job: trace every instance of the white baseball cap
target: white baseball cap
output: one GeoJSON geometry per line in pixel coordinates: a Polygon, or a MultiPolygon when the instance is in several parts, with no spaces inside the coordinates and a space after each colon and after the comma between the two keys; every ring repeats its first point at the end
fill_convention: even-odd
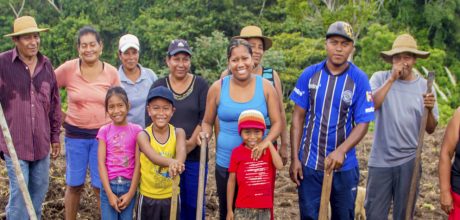
{"type": "Polygon", "coordinates": [[[123,54],[127,49],[132,48],[133,48],[139,51],[140,50],[140,46],[138,38],[134,35],[130,34],[125,34],[127,35],[122,36],[119,41],[119,49],[123,54]]]}

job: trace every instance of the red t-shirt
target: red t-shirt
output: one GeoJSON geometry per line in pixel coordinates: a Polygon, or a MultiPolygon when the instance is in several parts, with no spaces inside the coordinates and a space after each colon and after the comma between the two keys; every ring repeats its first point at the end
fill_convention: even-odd
{"type": "Polygon", "coordinates": [[[255,161],[251,158],[251,150],[245,147],[243,143],[232,151],[232,153],[228,172],[232,172],[236,174],[236,178],[238,187],[238,192],[235,206],[238,208],[273,208],[273,198],[274,174],[273,176],[274,167],[271,155],[268,149],[266,151],[259,160],[255,161]]]}

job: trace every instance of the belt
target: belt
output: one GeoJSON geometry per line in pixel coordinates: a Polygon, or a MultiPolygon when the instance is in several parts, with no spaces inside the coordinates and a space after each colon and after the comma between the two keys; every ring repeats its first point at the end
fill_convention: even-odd
{"type": "Polygon", "coordinates": [[[111,184],[122,184],[126,183],[131,182],[131,179],[128,179],[124,177],[119,176],[111,180],[110,181],[111,184]]]}

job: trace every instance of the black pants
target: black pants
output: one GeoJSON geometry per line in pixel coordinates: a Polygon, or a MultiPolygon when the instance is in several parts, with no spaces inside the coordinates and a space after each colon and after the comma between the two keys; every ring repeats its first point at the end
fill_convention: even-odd
{"type": "MultiPolygon", "coordinates": [[[[222,220],[226,220],[227,210],[227,185],[229,176],[228,169],[220,166],[216,164],[215,169],[215,174],[217,191],[219,202],[219,219],[222,220]]],[[[236,183],[235,186],[235,191],[233,203],[233,209],[235,209],[235,203],[238,191],[238,187],[236,183]]]]}

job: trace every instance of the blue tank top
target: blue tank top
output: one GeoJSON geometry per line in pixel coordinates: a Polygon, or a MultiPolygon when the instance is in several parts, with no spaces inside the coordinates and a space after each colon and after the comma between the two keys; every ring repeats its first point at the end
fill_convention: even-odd
{"type": "Polygon", "coordinates": [[[230,75],[223,78],[221,88],[219,105],[217,110],[217,114],[219,122],[219,126],[220,130],[217,138],[216,159],[217,164],[222,167],[228,168],[229,166],[232,150],[242,143],[242,139],[238,132],[238,119],[241,112],[250,109],[255,109],[260,111],[264,116],[267,124],[268,118],[268,113],[267,106],[264,94],[262,76],[255,76],[256,82],[254,94],[251,100],[247,102],[236,102],[232,100],[229,93],[230,89],[230,80],[232,76],[230,75]]]}

